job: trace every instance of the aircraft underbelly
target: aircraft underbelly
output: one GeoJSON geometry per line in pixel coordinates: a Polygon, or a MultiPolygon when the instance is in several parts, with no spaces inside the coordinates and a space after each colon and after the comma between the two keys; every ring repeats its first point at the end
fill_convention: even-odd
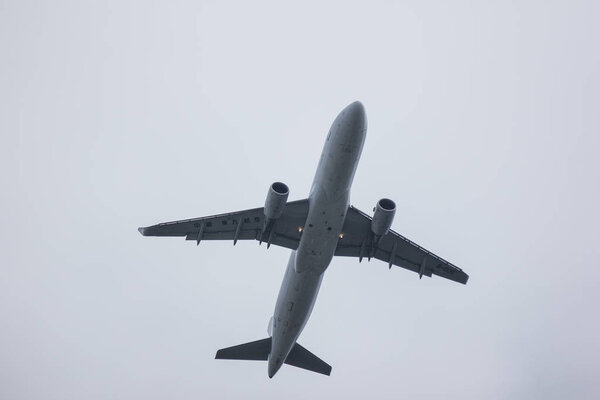
{"type": "Polygon", "coordinates": [[[300,273],[296,272],[294,266],[297,252],[292,251],[285,274],[282,286],[277,301],[271,327],[272,339],[272,347],[269,359],[269,370],[277,370],[285,360],[303,329],[313,309],[323,276],[323,274],[316,274],[311,271],[300,273]]]}
{"type": "Polygon", "coordinates": [[[292,251],[277,301],[272,325],[270,329],[272,334],[271,351],[269,358],[269,376],[273,376],[283,363],[290,352],[303,329],[313,309],[323,276],[333,257],[345,219],[349,204],[350,190],[365,138],[366,122],[361,103],[353,103],[336,118],[330,130],[313,183],[309,197],[309,210],[297,250],[292,251]]]}
{"type": "Polygon", "coordinates": [[[331,127],[316,173],[309,197],[309,210],[297,251],[296,260],[296,271],[301,272],[310,270],[316,273],[323,273],[330,263],[335,251],[344,222],[349,204],[350,190],[364,142],[366,127],[365,121],[353,115],[341,113],[331,127]]]}

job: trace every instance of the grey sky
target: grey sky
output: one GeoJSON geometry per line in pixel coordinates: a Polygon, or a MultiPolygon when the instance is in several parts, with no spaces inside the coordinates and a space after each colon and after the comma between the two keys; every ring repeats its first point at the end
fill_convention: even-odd
{"type": "Polygon", "coordinates": [[[465,399],[598,398],[600,394],[599,248],[600,102],[599,3],[577,1],[300,3],[296,7],[275,2],[82,2],[4,1],[0,3],[0,176],[2,181],[0,247],[0,399],[265,398],[442,398],[465,399]],[[438,278],[418,280],[416,275],[381,263],[336,258],[327,271],[314,313],[299,341],[334,367],[330,378],[286,366],[270,381],[264,363],[213,361],[214,353],[219,348],[265,337],[289,251],[250,243],[202,243],[199,248],[180,239],[142,238],[135,229],[140,225],[261,206],[269,184],[280,179],[290,186],[292,199],[306,198],[328,128],[338,112],[353,100],[364,102],[370,127],[353,188],[352,204],[368,212],[380,197],[394,198],[398,206],[394,229],[464,269],[472,277],[466,287],[438,278]]]}

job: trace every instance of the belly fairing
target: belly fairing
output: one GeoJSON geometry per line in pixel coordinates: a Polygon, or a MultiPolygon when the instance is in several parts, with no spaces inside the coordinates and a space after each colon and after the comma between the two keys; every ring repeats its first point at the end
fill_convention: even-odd
{"type": "Polygon", "coordinates": [[[330,197],[321,185],[314,184],[309,203],[309,213],[302,234],[299,246],[296,253],[295,268],[296,272],[310,271],[317,274],[322,274],[326,269],[332,260],[343,225],[348,206],[349,191],[337,192],[337,197],[330,197]]]}

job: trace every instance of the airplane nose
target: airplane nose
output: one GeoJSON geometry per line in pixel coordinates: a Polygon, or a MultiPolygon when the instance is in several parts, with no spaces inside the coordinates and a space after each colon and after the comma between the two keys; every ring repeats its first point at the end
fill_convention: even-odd
{"type": "Polygon", "coordinates": [[[346,110],[351,113],[359,113],[364,115],[365,114],[365,110],[363,104],[359,101],[355,101],[346,107],[346,110]]]}
{"type": "Polygon", "coordinates": [[[352,127],[354,130],[362,132],[366,129],[366,114],[365,109],[363,105],[360,101],[356,101],[349,105],[342,111],[342,115],[344,115],[344,121],[347,125],[352,127]]]}

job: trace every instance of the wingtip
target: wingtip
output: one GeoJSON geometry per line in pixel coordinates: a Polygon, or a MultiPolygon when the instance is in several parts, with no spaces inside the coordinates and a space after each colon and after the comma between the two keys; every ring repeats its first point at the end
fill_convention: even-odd
{"type": "Polygon", "coordinates": [[[141,235],[146,236],[146,228],[142,227],[139,227],[138,230],[141,235]]]}
{"type": "Polygon", "coordinates": [[[225,349],[221,349],[217,350],[217,351],[215,355],[215,359],[224,359],[223,350],[225,349]]]}

